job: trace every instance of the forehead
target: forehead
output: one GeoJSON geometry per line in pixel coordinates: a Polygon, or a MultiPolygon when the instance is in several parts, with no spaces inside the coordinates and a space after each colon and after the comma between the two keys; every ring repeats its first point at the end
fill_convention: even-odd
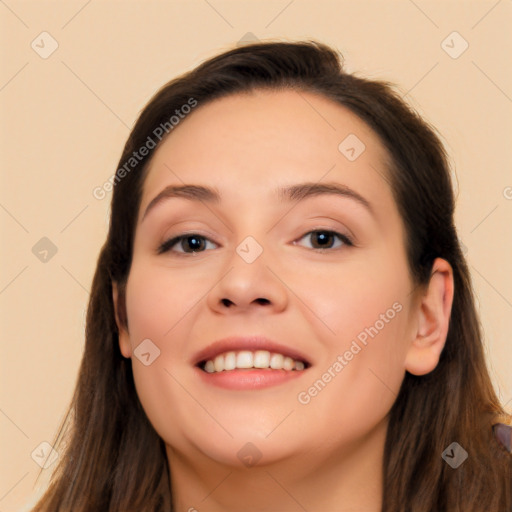
{"type": "Polygon", "coordinates": [[[242,197],[245,192],[265,194],[270,187],[289,185],[301,181],[335,181],[356,189],[378,201],[390,198],[390,191],[383,190],[388,154],[377,135],[361,119],[346,108],[325,97],[312,93],[288,89],[280,91],[258,90],[247,93],[230,95],[198,106],[179,124],[157,149],[151,161],[143,190],[142,209],[160,189],[169,184],[194,183],[207,184],[220,190],[222,195],[242,197]]]}

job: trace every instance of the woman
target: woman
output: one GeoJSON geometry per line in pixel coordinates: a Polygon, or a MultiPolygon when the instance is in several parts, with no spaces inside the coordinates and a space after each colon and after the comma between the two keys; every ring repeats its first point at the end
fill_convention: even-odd
{"type": "Polygon", "coordinates": [[[315,510],[405,512],[503,512],[512,510],[510,420],[495,395],[487,370],[468,269],[460,248],[453,219],[454,201],[445,151],[435,133],[386,83],[360,78],[345,72],[336,51],[316,42],[254,44],[225,52],[164,86],[145,107],[131,132],[112,183],[113,191],[110,230],[98,260],[87,317],[85,350],[73,402],[59,438],[68,444],[50,486],[34,511],[148,511],[315,510]]]}

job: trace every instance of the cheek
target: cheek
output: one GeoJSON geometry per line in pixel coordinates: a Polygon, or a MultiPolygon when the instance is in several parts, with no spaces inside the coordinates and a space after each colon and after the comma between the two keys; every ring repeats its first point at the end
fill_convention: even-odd
{"type": "Polygon", "coordinates": [[[183,362],[184,339],[180,331],[183,325],[182,321],[191,310],[198,299],[198,291],[191,286],[184,287],[172,280],[169,272],[156,266],[142,264],[134,261],[127,284],[126,299],[127,314],[129,322],[129,335],[132,348],[132,368],[138,397],[151,423],[160,436],[171,438],[177,437],[180,423],[173,421],[173,417],[180,414],[178,410],[183,402],[183,390],[179,384],[183,380],[182,375],[183,365],[176,365],[176,361],[183,362]],[[168,404],[173,404],[172,411],[168,404]]]}
{"type": "Polygon", "coordinates": [[[397,327],[400,319],[406,316],[396,310],[403,310],[409,299],[410,287],[406,264],[397,256],[393,258],[391,254],[386,260],[376,255],[358,261],[354,258],[342,265],[318,267],[314,273],[297,272],[296,285],[306,299],[307,305],[316,315],[323,327],[324,338],[332,340],[342,344],[358,336],[365,337],[366,329],[375,326],[379,332],[392,330],[389,326],[397,327]]]}
{"type": "Polygon", "coordinates": [[[378,303],[370,304],[362,302],[360,309],[353,307],[351,311],[340,313],[340,320],[337,326],[338,337],[329,337],[328,358],[320,362],[315,372],[310,377],[297,397],[304,418],[311,422],[316,418],[329,418],[330,428],[325,432],[326,436],[336,439],[354,440],[364,435],[380,423],[386,417],[397,398],[405,373],[403,361],[405,356],[403,341],[407,325],[405,308],[395,301],[389,309],[382,309],[378,303]]]}
{"type": "Polygon", "coordinates": [[[206,286],[202,286],[200,281],[182,277],[176,272],[157,265],[140,263],[132,266],[127,286],[127,293],[126,304],[129,323],[131,340],[134,348],[137,340],[141,341],[146,338],[152,339],[162,351],[171,351],[179,353],[181,347],[178,340],[174,335],[181,323],[199,302],[205,292],[206,286]]]}
{"type": "Polygon", "coordinates": [[[380,254],[377,258],[349,262],[335,272],[331,270],[319,273],[314,277],[304,277],[301,286],[308,287],[308,305],[323,322],[316,322],[318,338],[322,340],[327,358],[320,361],[318,368],[308,383],[313,390],[304,389],[303,403],[310,399],[311,412],[315,411],[315,416],[325,414],[342,422],[349,417],[353,419],[354,433],[383,418],[393,405],[405,374],[404,365],[409,325],[409,299],[410,286],[406,263],[398,254],[390,254],[387,259],[380,254]]]}

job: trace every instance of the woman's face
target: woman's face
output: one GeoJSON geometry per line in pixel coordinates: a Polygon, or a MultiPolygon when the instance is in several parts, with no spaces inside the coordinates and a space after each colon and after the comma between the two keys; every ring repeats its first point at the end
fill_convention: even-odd
{"type": "Polygon", "coordinates": [[[126,289],[126,309],[129,329],[120,332],[120,344],[124,357],[131,357],[137,391],[147,416],[172,453],[179,457],[210,460],[233,465],[270,463],[299,455],[312,463],[347,451],[370,435],[384,432],[385,418],[396,397],[406,369],[406,355],[417,330],[417,315],[410,294],[413,288],[407,266],[403,225],[386,178],[386,151],[375,134],[361,120],[346,109],[322,97],[292,90],[234,95],[198,107],[174,129],[153,156],[143,191],[134,244],[133,259],[126,289]],[[193,187],[172,192],[153,202],[167,187],[193,187]],[[162,244],[185,234],[185,238],[169,243],[160,251],[162,244]]]}

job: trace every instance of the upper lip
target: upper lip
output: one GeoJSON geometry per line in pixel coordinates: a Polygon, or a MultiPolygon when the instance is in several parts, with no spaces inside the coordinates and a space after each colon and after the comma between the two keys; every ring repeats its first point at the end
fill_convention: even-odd
{"type": "Polygon", "coordinates": [[[263,336],[254,335],[252,336],[234,336],[221,339],[213,342],[206,347],[195,354],[193,358],[193,364],[198,365],[208,360],[212,360],[217,356],[223,353],[231,351],[241,351],[245,350],[249,351],[264,350],[290,357],[295,360],[303,361],[308,367],[311,364],[304,354],[296,349],[269,339],[263,336]]]}

